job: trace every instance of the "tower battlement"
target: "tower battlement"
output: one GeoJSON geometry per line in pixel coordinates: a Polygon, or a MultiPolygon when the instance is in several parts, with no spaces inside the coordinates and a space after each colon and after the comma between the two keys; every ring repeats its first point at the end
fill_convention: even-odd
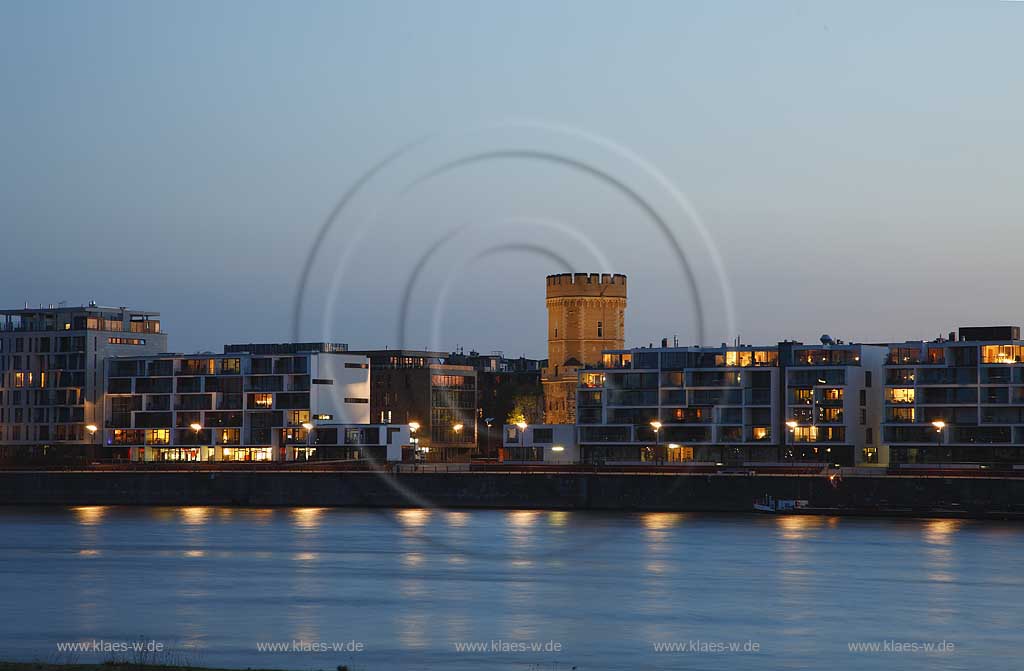
{"type": "Polygon", "coordinates": [[[594,296],[625,299],[627,295],[627,277],[622,274],[594,273],[563,273],[547,276],[546,281],[547,288],[546,292],[547,298],[576,297],[589,297],[594,296]]]}

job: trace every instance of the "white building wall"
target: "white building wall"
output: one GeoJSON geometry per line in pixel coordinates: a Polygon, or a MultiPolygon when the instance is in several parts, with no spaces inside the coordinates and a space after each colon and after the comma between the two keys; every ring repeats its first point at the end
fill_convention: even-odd
{"type": "Polygon", "coordinates": [[[520,437],[520,429],[514,425],[505,425],[503,432],[503,446],[507,448],[530,447],[538,447],[543,449],[543,462],[553,464],[571,464],[579,462],[579,449],[576,439],[576,424],[538,424],[528,426],[520,437]],[[552,433],[551,440],[540,442],[536,439],[535,433],[537,429],[544,430],[550,429],[552,433]],[[556,450],[557,446],[563,449],[556,450]]]}
{"type": "Polygon", "coordinates": [[[331,422],[342,424],[370,424],[370,363],[367,357],[359,355],[332,353],[316,353],[311,355],[310,369],[311,373],[310,402],[312,416],[327,415],[332,417],[331,422]],[[331,380],[333,384],[317,384],[314,380],[331,380]],[[360,402],[345,399],[360,399],[366,402],[360,402]]]}

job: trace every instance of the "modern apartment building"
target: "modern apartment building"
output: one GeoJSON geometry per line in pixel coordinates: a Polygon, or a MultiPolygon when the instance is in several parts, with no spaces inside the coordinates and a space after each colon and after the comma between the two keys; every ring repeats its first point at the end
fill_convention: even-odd
{"type": "Polygon", "coordinates": [[[98,448],[101,437],[98,430],[103,424],[104,365],[113,356],[157,353],[167,349],[167,336],[162,331],[158,312],[131,310],[124,307],[103,307],[91,303],[87,306],[71,307],[61,305],[0,311],[0,460],[35,458],[87,460],[100,456],[98,448]]]}
{"type": "MultiPolygon", "coordinates": [[[[153,356],[113,358],[107,361],[106,405],[103,440],[112,457],[148,460],[227,461],[280,461],[309,458],[340,459],[360,458],[360,446],[384,446],[392,442],[376,437],[350,435],[347,429],[367,428],[370,422],[369,388],[370,364],[365,356],[344,353],[340,346],[320,343],[226,346],[224,354],[164,354],[153,356]]],[[[370,456],[385,458],[383,453],[370,456]]]]}
{"type": "Polygon", "coordinates": [[[370,413],[373,421],[382,424],[416,425],[415,437],[422,458],[429,461],[468,461],[477,446],[477,371],[470,365],[454,365],[448,362],[449,354],[444,352],[413,350],[366,350],[352,353],[368,357],[371,365],[370,413]]]}
{"type": "Polygon", "coordinates": [[[786,396],[785,427],[787,439],[782,461],[837,463],[846,466],[854,464],[884,466],[887,461],[886,447],[883,443],[881,427],[884,391],[883,372],[888,349],[885,345],[851,344],[836,342],[824,335],[820,346],[780,343],[780,355],[785,363],[786,396]]]}
{"type": "Polygon", "coordinates": [[[933,465],[937,464],[982,465],[1007,467],[1024,463],[1024,347],[1019,327],[964,327],[948,338],[931,341],[913,341],[891,345],[886,364],[884,438],[890,446],[890,462],[895,466],[933,465]]]}
{"type": "Polygon", "coordinates": [[[887,349],[883,346],[840,343],[825,337],[818,347],[789,341],[762,347],[747,346],[639,348],[604,352],[602,367],[580,371],[577,398],[578,441],[581,461],[597,463],[744,463],[803,462],[849,465],[877,461],[883,388],[881,374],[887,349]]]}

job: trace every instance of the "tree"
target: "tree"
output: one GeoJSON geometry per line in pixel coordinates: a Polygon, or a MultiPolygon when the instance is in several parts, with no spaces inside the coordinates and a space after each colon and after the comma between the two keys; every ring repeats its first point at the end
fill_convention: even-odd
{"type": "Polygon", "coordinates": [[[507,419],[507,424],[515,424],[522,423],[533,424],[540,423],[542,416],[542,403],[541,396],[534,394],[520,394],[514,397],[512,408],[509,413],[507,419]]]}

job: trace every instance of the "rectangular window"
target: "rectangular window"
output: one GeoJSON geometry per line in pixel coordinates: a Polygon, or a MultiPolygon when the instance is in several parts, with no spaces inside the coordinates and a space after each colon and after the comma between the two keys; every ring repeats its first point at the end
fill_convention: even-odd
{"type": "Polygon", "coordinates": [[[125,345],[146,345],[146,340],[144,339],[136,338],[108,337],[108,344],[125,345]]]}
{"type": "Polygon", "coordinates": [[[1022,360],[1023,353],[1024,348],[1016,345],[990,345],[981,347],[982,353],[982,363],[987,364],[1009,364],[1016,363],[1022,360]]]}
{"type": "Polygon", "coordinates": [[[598,320],[597,325],[597,337],[603,337],[603,322],[598,320]]]}
{"type": "Polygon", "coordinates": [[[370,399],[366,398],[358,398],[348,397],[344,399],[344,403],[355,404],[368,404],[370,399]]]}
{"type": "Polygon", "coordinates": [[[218,431],[217,436],[218,442],[223,445],[236,445],[240,444],[240,430],[237,428],[228,428],[218,431]]]}
{"type": "Polygon", "coordinates": [[[293,426],[297,426],[309,422],[309,410],[290,410],[286,413],[287,417],[287,424],[293,426]]]}
{"type": "Polygon", "coordinates": [[[268,393],[259,393],[255,394],[250,394],[250,407],[259,408],[271,408],[273,405],[273,395],[268,393]]]}
{"type": "Polygon", "coordinates": [[[913,404],[915,401],[915,389],[911,388],[890,388],[886,390],[887,402],[895,404],[913,404]]]}
{"type": "Polygon", "coordinates": [[[170,442],[170,429],[152,429],[147,432],[147,436],[146,443],[150,445],[168,445],[170,442]]]}
{"type": "Polygon", "coordinates": [[[872,387],[873,379],[872,371],[865,371],[865,385],[868,389],[872,387]]]}
{"type": "Polygon", "coordinates": [[[240,359],[237,358],[221,359],[221,374],[240,374],[240,359]]]}
{"type": "Polygon", "coordinates": [[[535,428],[533,431],[533,442],[540,443],[553,443],[553,429],[549,428],[535,428]]]}
{"type": "Polygon", "coordinates": [[[345,363],[344,366],[345,368],[360,369],[369,369],[369,363],[345,363]]]}
{"type": "Polygon", "coordinates": [[[334,385],[334,379],[312,378],[312,384],[317,385],[334,385]]]}

